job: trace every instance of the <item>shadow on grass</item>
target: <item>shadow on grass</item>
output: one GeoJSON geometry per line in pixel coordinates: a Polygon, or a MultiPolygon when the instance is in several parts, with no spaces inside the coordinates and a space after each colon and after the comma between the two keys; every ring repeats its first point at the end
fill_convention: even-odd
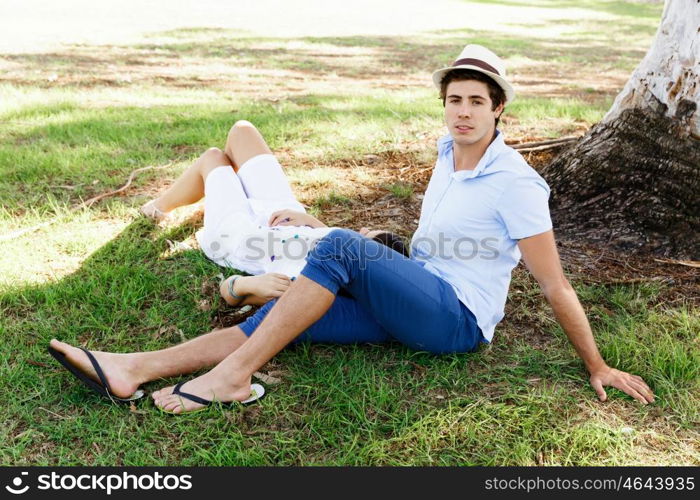
{"type": "MultiPolygon", "coordinates": [[[[166,240],[182,240],[196,231],[192,222],[158,233],[155,225],[140,217],[119,234],[88,257],[77,271],[54,283],[11,291],[2,296],[2,305],[9,314],[5,319],[23,321],[33,316],[32,334],[44,343],[54,335],[75,342],[88,342],[92,348],[102,347],[111,350],[152,348],[163,343],[156,333],[164,324],[174,324],[185,331],[199,333],[211,314],[196,308],[201,297],[201,278],[217,273],[219,268],[204,257],[199,251],[191,250],[164,257],[169,247],[166,240]],[[134,335],[137,331],[147,335],[134,335]]],[[[183,340],[177,333],[173,339],[183,340]]]]}
{"type": "Polygon", "coordinates": [[[3,443],[0,447],[0,461],[4,464],[133,464],[158,462],[158,448],[141,433],[140,411],[130,413],[128,407],[111,405],[93,394],[56,364],[46,351],[49,340],[54,338],[95,349],[116,352],[146,350],[165,347],[206,332],[211,313],[196,307],[202,297],[201,284],[219,268],[195,251],[181,253],[169,258],[159,257],[168,247],[166,239],[182,239],[194,229],[188,224],[157,234],[152,223],[140,218],[87,258],[78,271],[54,283],[11,290],[0,295],[0,310],[4,311],[0,325],[4,347],[13,353],[2,363],[3,395],[3,443]]]}
{"type": "MultiPolygon", "coordinates": [[[[358,462],[346,446],[369,432],[379,439],[406,425],[413,415],[431,412],[433,401],[421,395],[444,388],[447,378],[423,378],[424,370],[435,369],[445,374],[463,372],[455,364],[473,356],[455,356],[438,359],[401,348],[303,346],[281,353],[271,365],[285,370],[286,388],[268,390],[278,393],[256,406],[223,412],[212,409],[206,419],[174,418],[160,414],[147,399],[132,407],[111,405],[88,390],[50,359],[45,349],[51,338],[110,352],[151,350],[166,347],[209,330],[208,325],[218,306],[201,286],[220,270],[199,252],[187,251],[162,259],[168,239],[182,240],[195,230],[192,221],[161,233],[145,219],[139,219],[87,258],[78,271],[52,284],[12,290],[0,295],[0,308],[4,313],[0,326],[4,347],[14,354],[5,358],[0,369],[5,384],[0,389],[4,402],[0,462],[6,465],[131,464],[247,465],[358,462]],[[199,307],[203,300],[210,302],[212,309],[199,307]]],[[[147,385],[146,389],[166,385],[166,380],[147,385]]]]}
{"type": "MultiPolygon", "coordinates": [[[[267,37],[241,37],[232,32],[228,37],[220,29],[173,30],[163,33],[177,40],[122,46],[87,47],[76,45],[63,52],[0,56],[22,67],[6,73],[0,80],[17,85],[37,85],[49,87],[109,85],[128,86],[131,81],[149,82],[166,86],[195,88],[225,86],[235,82],[248,82],[262,87],[270,80],[285,84],[287,79],[336,77],[373,81],[419,74],[429,75],[434,69],[450,63],[464,43],[477,43],[487,46],[506,59],[527,58],[537,63],[557,66],[574,63],[590,68],[603,64],[627,68],[641,60],[645,50],[629,48],[629,41],[649,37],[656,28],[650,20],[659,16],[654,6],[638,6],[642,10],[616,6],[616,2],[594,2],[596,9],[609,10],[625,19],[585,20],[585,30],[552,38],[547,35],[515,35],[472,29],[445,30],[426,34],[422,40],[411,37],[306,37],[294,39],[267,37]],[[60,75],[54,83],[46,82],[46,74],[60,75]]],[[[576,25],[574,18],[545,21],[536,26],[546,29],[564,24],[576,25]]],[[[556,76],[556,66],[537,70],[556,76]]],[[[572,5],[552,5],[558,9],[572,5]]]]}
{"type": "MultiPolygon", "coordinates": [[[[28,209],[52,211],[54,205],[74,205],[83,200],[121,187],[134,169],[149,166],[177,165],[171,169],[142,172],[135,180],[135,187],[159,179],[174,178],[179,171],[180,164],[192,162],[209,147],[223,148],[228,129],[239,119],[251,119],[261,131],[274,151],[289,156],[281,162],[288,168],[308,168],[312,163],[354,169],[354,163],[361,166],[365,155],[433,153],[434,139],[424,139],[427,133],[438,128],[441,122],[441,104],[429,91],[413,95],[346,96],[337,94],[293,96],[277,102],[242,100],[224,105],[166,105],[147,108],[124,106],[99,109],[84,107],[73,101],[35,105],[0,115],[8,125],[0,143],[0,199],[10,214],[21,214],[28,209]]],[[[516,101],[504,119],[527,124],[536,120],[574,124],[593,120],[601,110],[594,108],[583,98],[549,99],[523,97],[516,101]]],[[[366,165],[365,188],[380,186],[385,181],[374,166],[366,165]]]]}
{"type": "MultiPolygon", "coordinates": [[[[55,283],[19,289],[0,295],[2,340],[9,355],[0,366],[4,402],[0,462],[4,464],[175,465],[470,465],[627,465],[637,462],[639,443],[620,430],[624,424],[643,428],[662,412],[662,408],[626,408],[629,399],[610,390],[612,408],[598,408],[579,364],[560,331],[546,343],[533,345],[530,333],[516,331],[523,314],[543,308],[532,282],[515,279],[522,311],[503,326],[497,343],[474,354],[436,357],[397,346],[354,346],[302,345],[279,354],[267,368],[281,372],[284,384],[269,387],[270,397],[255,406],[232,411],[211,410],[196,417],[175,418],[158,413],[148,400],[133,407],[113,406],[92,394],[52,361],[44,349],[52,337],[114,352],[162,348],[206,332],[218,305],[204,311],[198,304],[211,298],[201,285],[220,270],[199,252],[185,251],[163,259],[168,240],[183,240],[195,231],[195,220],[162,232],[145,219],[138,219],[85,260],[79,270],[55,283]]],[[[696,414],[687,397],[672,398],[689,388],[697,378],[697,361],[678,355],[675,328],[681,327],[690,341],[694,326],[683,316],[652,323],[665,329],[663,341],[653,345],[656,332],[649,326],[642,335],[651,345],[637,343],[639,321],[650,320],[648,304],[655,290],[621,288],[602,298],[602,290],[591,288],[583,291],[582,299],[598,301],[604,317],[595,320],[609,337],[604,354],[619,364],[647,370],[649,360],[658,372],[657,378],[674,383],[662,385],[660,396],[666,395],[684,419],[696,414]],[[659,350],[650,361],[649,350],[655,345],[659,350]],[[618,315],[610,316],[606,307],[617,308],[618,315]],[[634,360],[624,357],[634,351],[634,360]]],[[[170,383],[161,380],[145,387],[150,389],[170,383]]],[[[692,460],[685,451],[678,460],[692,460]]]]}

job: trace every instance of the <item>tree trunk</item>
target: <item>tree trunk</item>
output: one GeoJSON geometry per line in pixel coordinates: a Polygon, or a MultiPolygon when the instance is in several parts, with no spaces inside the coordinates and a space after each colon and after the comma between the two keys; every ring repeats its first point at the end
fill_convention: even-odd
{"type": "Polygon", "coordinates": [[[552,188],[551,208],[555,225],[564,235],[611,244],[621,248],[694,259],[700,257],[700,117],[697,109],[700,95],[700,0],[667,0],[654,43],[602,121],[594,126],[577,144],[557,157],[542,173],[552,188]]]}

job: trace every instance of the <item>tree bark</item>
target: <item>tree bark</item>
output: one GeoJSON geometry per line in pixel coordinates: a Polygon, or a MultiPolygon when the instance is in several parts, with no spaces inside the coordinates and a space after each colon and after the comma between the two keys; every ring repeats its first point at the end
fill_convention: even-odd
{"type": "Polygon", "coordinates": [[[623,249],[652,252],[661,255],[697,258],[700,253],[700,117],[697,109],[700,95],[700,0],[667,0],[655,42],[601,122],[597,124],[574,146],[557,157],[542,173],[552,188],[552,215],[558,231],[568,236],[606,243],[623,249]]]}

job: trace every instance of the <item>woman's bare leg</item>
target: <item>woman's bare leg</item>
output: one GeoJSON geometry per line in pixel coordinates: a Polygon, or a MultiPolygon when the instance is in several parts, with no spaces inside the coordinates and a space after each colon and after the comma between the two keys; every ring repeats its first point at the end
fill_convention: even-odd
{"type": "MultiPolygon", "coordinates": [[[[173,184],[164,193],[154,200],[145,205],[142,211],[146,212],[149,205],[164,214],[176,208],[194,203],[204,197],[204,185],[206,178],[211,171],[220,166],[233,166],[227,155],[217,148],[211,148],[202,154],[194,164],[187,168],[173,184]]],[[[152,215],[147,212],[146,215],[152,215]]]]}
{"type": "Polygon", "coordinates": [[[143,206],[142,211],[145,215],[157,219],[176,208],[198,202],[204,195],[204,187],[206,178],[211,171],[219,166],[230,165],[237,172],[241,165],[251,158],[261,154],[270,154],[271,150],[258,130],[250,122],[242,120],[235,123],[228,133],[225,151],[215,148],[210,148],[192,165],[161,195],[143,206]]]}

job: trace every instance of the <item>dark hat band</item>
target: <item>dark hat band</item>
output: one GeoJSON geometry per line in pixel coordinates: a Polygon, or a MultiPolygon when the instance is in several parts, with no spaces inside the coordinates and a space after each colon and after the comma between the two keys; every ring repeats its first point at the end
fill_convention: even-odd
{"type": "Polygon", "coordinates": [[[500,74],[494,67],[478,59],[468,58],[464,58],[454,62],[453,66],[470,65],[475,66],[487,71],[494,73],[500,77],[500,74]]]}

